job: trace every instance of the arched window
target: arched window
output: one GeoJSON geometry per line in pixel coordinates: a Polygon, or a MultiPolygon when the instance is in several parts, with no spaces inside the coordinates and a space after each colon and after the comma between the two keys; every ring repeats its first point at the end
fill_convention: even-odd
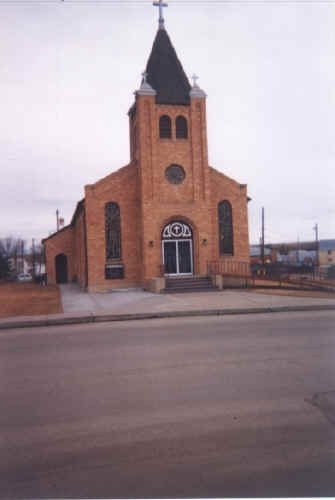
{"type": "Polygon", "coordinates": [[[118,204],[114,202],[110,202],[105,205],[105,229],[106,251],[106,259],[121,259],[121,233],[120,214],[120,210],[118,204]]]}
{"type": "Polygon", "coordinates": [[[183,116],[178,116],[176,119],[176,138],[179,139],[184,139],[188,137],[188,132],[187,121],[185,117],[183,116]]]}
{"type": "Polygon", "coordinates": [[[218,220],[219,242],[219,251],[220,255],[233,255],[234,248],[233,247],[233,231],[232,210],[231,203],[227,201],[223,201],[218,204],[218,220]]]}
{"type": "Polygon", "coordinates": [[[171,120],[169,116],[165,115],[164,115],[160,117],[159,122],[159,130],[160,138],[171,138],[171,120]]]}

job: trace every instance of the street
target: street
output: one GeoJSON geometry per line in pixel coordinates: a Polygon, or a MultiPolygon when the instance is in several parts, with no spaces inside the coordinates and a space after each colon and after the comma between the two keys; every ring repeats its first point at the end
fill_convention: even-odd
{"type": "Polygon", "coordinates": [[[0,424],[0,498],[171,497],[335,496],[335,312],[302,312],[236,316],[163,319],[0,331],[0,393],[1,401],[0,424]]]}

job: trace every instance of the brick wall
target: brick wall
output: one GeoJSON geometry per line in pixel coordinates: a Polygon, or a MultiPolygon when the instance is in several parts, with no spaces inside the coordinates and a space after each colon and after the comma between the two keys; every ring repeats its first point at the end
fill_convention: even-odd
{"type": "Polygon", "coordinates": [[[67,257],[68,275],[68,280],[71,281],[75,278],[73,247],[73,230],[71,226],[67,226],[44,241],[46,260],[46,270],[49,284],[56,284],[56,276],[55,259],[58,254],[63,254],[67,257]]]}
{"type": "Polygon", "coordinates": [[[129,165],[113,173],[94,184],[85,187],[85,205],[86,209],[88,256],[88,287],[90,291],[101,291],[114,288],[133,287],[140,286],[140,269],[141,265],[140,244],[140,234],[138,230],[140,223],[140,215],[138,193],[138,168],[134,165],[129,165]],[[120,261],[106,261],[105,227],[105,204],[112,201],[119,205],[121,218],[121,248],[122,253],[120,261]],[[105,280],[105,263],[115,264],[119,263],[124,265],[125,273],[124,279],[105,280]]]}
{"type": "Polygon", "coordinates": [[[73,251],[74,259],[73,266],[74,280],[83,288],[87,286],[86,261],[86,240],[85,217],[85,210],[86,209],[82,208],[76,218],[75,223],[73,229],[73,251]]]}
{"type": "Polygon", "coordinates": [[[231,260],[249,262],[249,248],[248,225],[247,192],[247,188],[212,168],[211,169],[211,200],[212,222],[212,231],[214,244],[212,256],[213,260],[229,259],[231,260]],[[232,209],[234,256],[219,256],[218,211],[218,203],[225,200],[230,201],[232,209]]]}
{"type": "Polygon", "coordinates": [[[75,218],[74,226],[60,232],[46,242],[49,282],[55,282],[54,257],[61,252],[66,253],[69,262],[70,278],[76,278],[82,287],[87,283],[89,291],[96,291],[143,286],[151,279],[160,275],[163,260],[161,236],[164,226],[173,220],[188,222],[193,231],[194,274],[206,274],[208,260],[229,259],[233,261],[249,261],[247,202],[246,187],[208,166],[207,151],[206,109],[205,98],[192,98],[190,106],[156,105],[154,96],[136,96],[136,109],[130,117],[131,163],[93,184],[85,187],[85,209],[78,212],[75,218]],[[122,255],[119,261],[106,261],[105,222],[105,204],[113,201],[119,205],[121,218],[121,240],[122,255]],[[234,256],[219,256],[217,203],[227,199],[232,205],[234,232],[234,256]],[[186,175],[182,184],[171,184],[165,176],[165,169],[172,163],[182,165],[186,175]],[[172,125],[172,139],[159,138],[159,117],[166,114],[171,117],[172,125]],[[105,264],[123,264],[125,272],[124,279],[105,279],[105,264]],[[175,120],[178,115],[184,116],[188,123],[188,139],[176,139],[175,120]],[[86,266],[85,235],[87,242],[87,268],[86,266]]]}
{"type": "Polygon", "coordinates": [[[156,105],[153,96],[137,96],[136,107],[137,112],[136,125],[138,131],[137,150],[134,155],[139,158],[142,226],[143,239],[142,243],[143,267],[142,277],[143,283],[158,275],[163,260],[161,240],[161,233],[166,223],[172,220],[181,220],[189,223],[193,230],[194,274],[206,274],[208,260],[218,259],[218,237],[217,204],[225,198],[232,203],[234,222],[234,255],[231,259],[248,261],[249,255],[246,188],[209,167],[207,156],[207,140],[205,99],[201,98],[191,99],[191,106],[156,105]],[[165,170],[170,163],[180,164],[187,174],[182,184],[173,185],[165,178],[165,170]],[[159,138],[159,118],[162,114],[170,116],[172,123],[172,139],[163,139],[159,138]],[[188,120],[188,139],[175,139],[175,119],[180,114],[188,120]]]}

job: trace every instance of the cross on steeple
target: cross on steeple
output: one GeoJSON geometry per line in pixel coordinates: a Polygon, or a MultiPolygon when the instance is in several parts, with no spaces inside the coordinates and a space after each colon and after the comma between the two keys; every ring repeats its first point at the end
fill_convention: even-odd
{"type": "Polygon", "coordinates": [[[163,9],[164,7],[168,7],[168,4],[163,0],[153,1],[153,6],[159,7],[159,29],[164,29],[164,24],[163,9]]]}
{"type": "Polygon", "coordinates": [[[193,82],[193,86],[197,86],[197,81],[199,78],[197,75],[193,74],[192,76],[193,82]]]}

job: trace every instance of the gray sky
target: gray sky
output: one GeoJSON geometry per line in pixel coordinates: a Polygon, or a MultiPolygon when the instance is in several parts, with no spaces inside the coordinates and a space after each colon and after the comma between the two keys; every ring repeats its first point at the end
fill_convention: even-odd
{"type": "MultiPolygon", "coordinates": [[[[209,159],[212,166],[242,183],[247,183],[251,201],[249,205],[250,243],[259,242],[261,206],[266,208],[266,242],[309,240],[314,238],[313,226],[318,221],[320,238],[335,238],[334,132],[335,128],[335,2],[255,1],[171,0],[165,12],[166,27],[188,77],[197,72],[200,86],[207,92],[207,112],[209,159]]],[[[9,235],[40,239],[55,230],[55,212],[58,207],[68,224],[78,201],[83,197],[83,185],[94,182],[129,162],[128,121],[127,112],[133,101],[133,91],[139,86],[141,73],[145,67],[157,29],[158,12],[150,0],[127,1],[105,0],[0,0],[0,163],[1,173],[0,196],[0,238],[9,235]]]]}

